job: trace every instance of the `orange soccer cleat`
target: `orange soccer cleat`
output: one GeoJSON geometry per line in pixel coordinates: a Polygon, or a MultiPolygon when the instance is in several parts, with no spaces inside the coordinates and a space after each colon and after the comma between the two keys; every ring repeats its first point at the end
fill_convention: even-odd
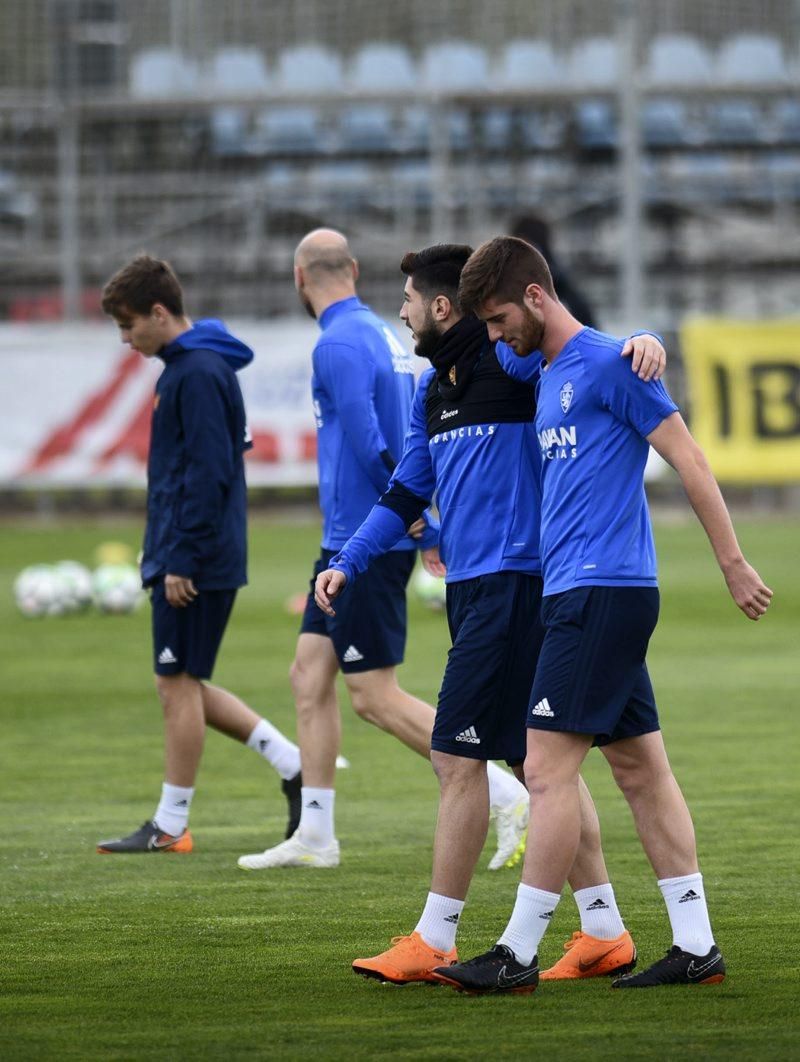
{"type": "Polygon", "coordinates": [[[457,962],[457,952],[455,948],[447,952],[443,952],[428,945],[416,930],[409,936],[400,936],[392,938],[392,948],[372,958],[354,960],[352,966],[354,973],[367,977],[395,984],[404,984],[414,982],[429,982],[435,984],[442,983],[432,972],[434,968],[451,965],[457,962]]]}
{"type": "Polygon", "coordinates": [[[628,931],[611,940],[602,940],[578,931],[564,945],[565,954],[551,967],[540,974],[540,980],[580,979],[613,975],[618,976],[633,969],[636,964],[636,948],[628,931]]]}

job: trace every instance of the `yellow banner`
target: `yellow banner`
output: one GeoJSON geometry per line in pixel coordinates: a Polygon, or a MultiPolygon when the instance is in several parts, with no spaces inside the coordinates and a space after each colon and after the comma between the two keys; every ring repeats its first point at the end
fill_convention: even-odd
{"type": "Polygon", "coordinates": [[[687,321],[681,332],[681,347],[688,378],[692,434],[703,449],[717,478],[722,482],[750,484],[800,481],[800,320],[740,321],[729,319],[698,319],[687,321]]]}

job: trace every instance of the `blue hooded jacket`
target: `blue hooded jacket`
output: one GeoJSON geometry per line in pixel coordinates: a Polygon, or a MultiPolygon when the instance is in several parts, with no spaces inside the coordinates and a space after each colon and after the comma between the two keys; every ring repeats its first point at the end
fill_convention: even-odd
{"type": "Polygon", "coordinates": [[[252,350],[228,332],[221,320],[200,320],[161,350],[158,356],[166,363],[155,389],[148,467],[147,516],[141,570],[143,585],[151,585],[169,573],[191,578],[199,590],[234,589],[246,584],[246,489],[243,456],[250,443],[241,391],[235,373],[253,360],[252,350]]]}

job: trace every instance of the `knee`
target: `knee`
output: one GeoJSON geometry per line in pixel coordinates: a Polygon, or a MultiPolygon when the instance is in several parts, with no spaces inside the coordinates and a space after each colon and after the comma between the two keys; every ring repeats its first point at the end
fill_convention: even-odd
{"type": "Polygon", "coordinates": [[[640,764],[632,762],[627,762],[614,765],[612,771],[614,779],[619,789],[628,800],[634,800],[651,788],[654,780],[652,774],[640,764]]]}
{"type": "Polygon", "coordinates": [[[383,721],[380,703],[380,698],[375,698],[372,688],[355,685],[350,685],[349,692],[352,708],[358,717],[374,725],[383,727],[383,721]]]}
{"type": "Polygon", "coordinates": [[[486,765],[484,761],[480,761],[432,750],[430,758],[432,766],[440,785],[441,790],[456,788],[470,788],[479,776],[486,773],[486,765]]]}
{"type": "Polygon", "coordinates": [[[297,656],[291,664],[289,672],[290,685],[298,712],[307,712],[310,708],[314,699],[311,684],[311,672],[297,656]]]}
{"type": "Polygon", "coordinates": [[[156,675],[154,676],[156,691],[160,702],[165,713],[177,702],[186,686],[186,682],[196,681],[183,674],[171,676],[156,675]]]}

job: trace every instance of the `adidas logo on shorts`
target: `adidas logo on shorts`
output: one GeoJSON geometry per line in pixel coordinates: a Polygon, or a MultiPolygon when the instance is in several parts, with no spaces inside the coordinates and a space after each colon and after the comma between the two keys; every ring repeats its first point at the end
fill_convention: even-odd
{"type": "Polygon", "coordinates": [[[158,657],[158,664],[173,664],[177,663],[177,659],[172,651],[167,645],[161,652],[158,657]]]}
{"type": "Polygon", "coordinates": [[[554,712],[551,710],[548,699],[544,698],[536,704],[534,708],[531,711],[531,715],[552,718],[554,718],[554,712]]]}
{"type": "Polygon", "coordinates": [[[480,739],[477,734],[473,725],[456,736],[455,741],[473,744],[480,744],[480,739]]]}
{"type": "Polygon", "coordinates": [[[360,653],[354,645],[350,645],[345,652],[342,659],[346,663],[358,662],[364,659],[363,654],[360,653]]]}

